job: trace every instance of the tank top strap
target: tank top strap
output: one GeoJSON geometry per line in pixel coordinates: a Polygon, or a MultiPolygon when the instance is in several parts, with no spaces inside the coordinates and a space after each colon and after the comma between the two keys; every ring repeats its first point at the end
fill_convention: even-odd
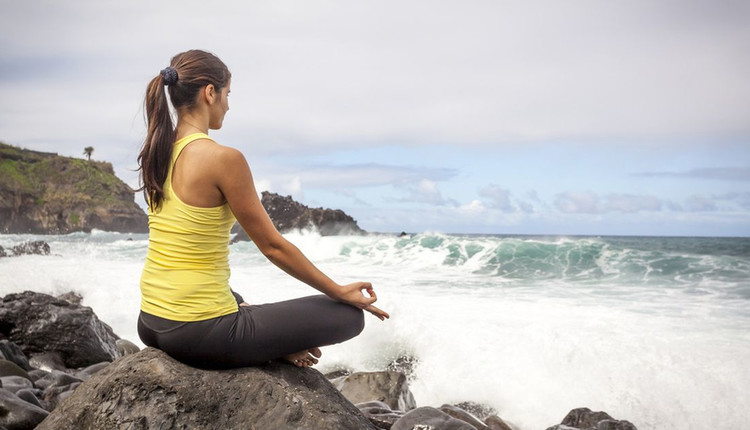
{"type": "Polygon", "coordinates": [[[206,139],[216,142],[210,137],[204,133],[195,133],[188,135],[179,140],[175,142],[173,146],[171,164],[173,165],[181,153],[184,148],[189,144],[196,140],[202,139],[206,139]]]}

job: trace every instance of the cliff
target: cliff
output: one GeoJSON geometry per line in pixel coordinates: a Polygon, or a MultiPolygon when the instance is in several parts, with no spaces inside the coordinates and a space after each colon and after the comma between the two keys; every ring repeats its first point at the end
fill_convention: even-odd
{"type": "Polygon", "coordinates": [[[0,143],[0,233],[62,234],[79,231],[101,230],[144,233],[148,231],[146,213],[135,203],[133,190],[116,177],[110,163],[85,160],[60,156],[56,154],[27,150],[0,143]]]}
{"type": "MultiPolygon", "coordinates": [[[[310,208],[294,200],[289,196],[283,196],[263,190],[261,202],[275,226],[282,233],[294,230],[301,230],[313,227],[323,236],[358,234],[365,234],[366,232],[360,228],[352,217],[338,209],[310,208]]],[[[236,225],[238,234],[233,238],[232,243],[249,239],[246,233],[236,225]]]]}

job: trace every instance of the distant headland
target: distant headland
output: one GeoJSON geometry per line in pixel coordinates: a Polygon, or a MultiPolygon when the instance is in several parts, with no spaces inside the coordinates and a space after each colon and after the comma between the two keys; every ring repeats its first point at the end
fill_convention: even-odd
{"type": "Polygon", "coordinates": [[[0,233],[64,234],[95,229],[123,232],[144,233],[148,231],[147,217],[143,210],[135,203],[133,190],[115,175],[111,163],[60,156],[56,154],[27,150],[0,143],[0,233]]]}
{"type": "MultiPolygon", "coordinates": [[[[114,174],[112,163],[89,160],[94,148],[88,147],[83,151],[88,160],[23,149],[0,142],[0,234],[64,234],[81,231],[86,232],[95,229],[128,233],[148,233],[148,217],[135,200],[134,191],[114,174]]],[[[264,191],[262,195],[262,203],[277,229],[283,233],[291,230],[313,228],[323,236],[345,234],[366,234],[352,217],[338,209],[310,208],[286,196],[264,191]]],[[[250,239],[236,224],[232,232],[237,233],[233,241],[250,239]]]]}

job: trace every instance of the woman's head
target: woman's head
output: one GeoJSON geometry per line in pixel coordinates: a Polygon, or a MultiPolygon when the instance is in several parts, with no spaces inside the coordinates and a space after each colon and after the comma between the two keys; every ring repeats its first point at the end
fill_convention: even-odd
{"type": "Polygon", "coordinates": [[[213,115],[211,128],[219,128],[227,108],[225,98],[231,75],[226,65],[217,57],[209,52],[198,50],[191,50],[175,55],[168,66],[149,82],[145,99],[145,110],[148,127],[146,139],[138,158],[142,187],[147,201],[152,209],[156,209],[163,199],[163,185],[166,179],[171,158],[171,149],[176,136],[175,126],[172,121],[166,91],[169,91],[169,99],[179,116],[195,108],[201,97],[206,91],[213,92],[218,98],[219,105],[216,109],[223,109],[221,115],[213,115]]]}

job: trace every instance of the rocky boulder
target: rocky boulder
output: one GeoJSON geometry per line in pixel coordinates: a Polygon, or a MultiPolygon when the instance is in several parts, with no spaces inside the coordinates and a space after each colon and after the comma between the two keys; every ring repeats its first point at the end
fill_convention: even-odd
{"type": "Polygon", "coordinates": [[[599,411],[592,411],[588,408],[583,407],[571,410],[565,417],[560,424],[549,428],[546,430],[567,430],[572,429],[595,430],[637,430],[633,424],[625,420],[617,420],[613,418],[605,412],[599,411]]]}
{"type": "MultiPolygon", "coordinates": [[[[14,342],[28,357],[37,354],[58,354],[67,368],[74,368],[87,366],[105,361],[112,361],[120,356],[116,343],[118,338],[109,326],[98,319],[91,308],[74,304],[62,299],[44,294],[28,291],[18,294],[7,294],[0,302],[0,334],[14,342]]],[[[17,363],[22,367],[24,363],[17,363]]]]}
{"type": "Polygon", "coordinates": [[[403,373],[392,371],[381,371],[379,372],[356,372],[332,381],[345,397],[354,403],[374,401],[382,402],[393,410],[407,411],[416,408],[416,402],[408,386],[407,378],[403,373]]]}
{"type": "MultiPolygon", "coordinates": [[[[366,232],[360,228],[355,220],[341,210],[318,208],[310,208],[294,200],[289,196],[285,197],[275,193],[263,191],[261,202],[276,228],[282,233],[294,230],[301,230],[313,227],[323,236],[358,234],[363,234],[366,232]]],[[[232,243],[250,240],[245,232],[238,225],[235,230],[236,236],[232,239],[232,243]]]]}
{"type": "Polygon", "coordinates": [[[157,428],[162,429],[233,429],[238,428],[278,429],[375,429],[375,427],[316,370],[299,368],[286,364],[276,362],[261,366],[218,371],[197,369],[178,362],[159,350],[148,348],[124,357],[97,373],[81,385],[69,396],[38,426],[37,430],[53,430],[65,428],[88,429],[130,428],[137,429],[157,428]]]}
{"type": "Polygon", "coordinates": [[[13,246],[9,249],[5,249],[0,246],[0,257],[7,257],[25,255],[50,255],[50,246],[46,242],[39,240],[41,241],[29,241],[13,246]]]}

